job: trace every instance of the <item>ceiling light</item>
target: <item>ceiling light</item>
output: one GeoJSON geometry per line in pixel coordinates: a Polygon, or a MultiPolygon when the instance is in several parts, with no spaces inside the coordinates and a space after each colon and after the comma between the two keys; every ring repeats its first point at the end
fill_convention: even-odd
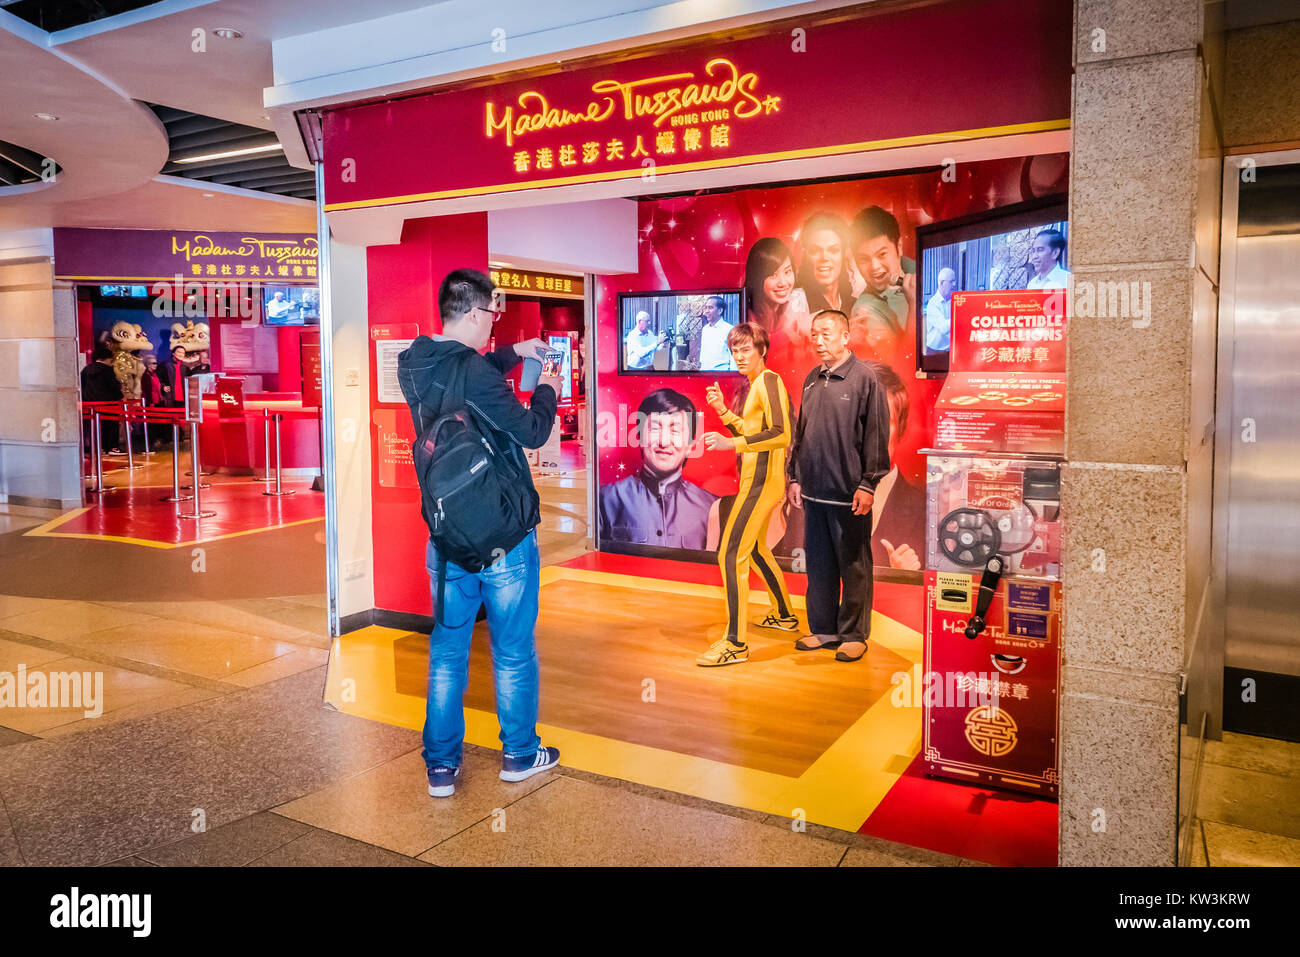
{"type": "Polygon", "coordinates": [[[174,160],[178,164],[186,164],[226,158],[281,150],[282,146],[278,142],[269,145],[217,152],[198,156],[174,160]]]}
{"type": "Polygon", "coordinates": [[[203,198],[213,198],[216,194],[209,192],[205,192],[201,194],[203,198]]]}
{"type": "Polygon", "coordinates": [[[243,33],[233,28],[225,27],[213,29],[214,36],[224,39],[238,39],[243,37],[243,33]]]}
{"type": "Polygon", "coordinates": [[[60,117],[49,113],[39,112],[34,114],[35,118],[47,121],[57,121],[60,117]]]}

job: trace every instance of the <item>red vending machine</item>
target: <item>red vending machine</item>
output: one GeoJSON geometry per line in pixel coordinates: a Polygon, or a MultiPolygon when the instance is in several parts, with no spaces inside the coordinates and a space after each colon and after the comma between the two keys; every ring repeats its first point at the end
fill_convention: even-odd
{"type": "Polygon", "coordinates": [[[924,648],[923,749],[928,774],[1055,797],[1059,785],[1057,740],[1062,602],[1060,575],[1060,468],[1064,451],[1065,339],[1064,292],[1057,290],[953,293],[950,370],[936,405],[936,447],[927,453],[926,627],[924,648]]]}

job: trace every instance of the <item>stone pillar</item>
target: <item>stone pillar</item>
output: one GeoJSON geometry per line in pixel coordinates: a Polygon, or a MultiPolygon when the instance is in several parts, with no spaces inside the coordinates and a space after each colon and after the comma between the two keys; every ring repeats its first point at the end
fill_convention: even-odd
{"type": "Polygon", "coordinates": [[[78,368],[76,358],[76,305],[74,288],[53,279],[51,230],[36,230],[0,236],[0,407],[5,413],[0,418],[0,502],[47,508],[69,508],[81,505],[80,426],[78,412],[78,368]]]}
{"type": "Polygon", "coordinates": [[[1070,382],[1067,398],[1067,464],[1062,475],[1064,608],[1061,719],[1060,863],[1064,865],[1172,865],[1175,861],[1178,810],[1179,682],[1208,571],[1208,484],[1212,430],[1213,317],[1217,304],[1218,145],[1211,115],[1200,44],[1204,29],[1201,0],[1077,0],[1069,255],[1075,283],[1069,339],[1070,382]]]}

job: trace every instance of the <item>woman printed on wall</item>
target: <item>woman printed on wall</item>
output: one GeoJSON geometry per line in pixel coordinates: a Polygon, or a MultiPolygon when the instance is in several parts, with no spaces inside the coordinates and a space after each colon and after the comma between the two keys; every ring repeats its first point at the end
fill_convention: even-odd
{"type": "Polygon", "coordinates": [[[792,308],[800,309],[810,316],[828,308],[848,314],[854,301],[854,289],[848,266],[848,225],[842,218],[830,212],[822,211],[809,216],[802,225],[799,236],[801,256],[792,308]]]}
{"type": "Polygon", "coordinates": [[[783,240],[773,237],[765,237],[756,241],[750,249],[746,260],[745,277],[749,321],[764,330],[770,343],[767,364],[782,370],[792,369],[800,361],[795,357],[805,351],[801,346],[806,344],[798,326],[798,316],[791,302],[795,287],[795,275],[791,250],[783,240]]]}

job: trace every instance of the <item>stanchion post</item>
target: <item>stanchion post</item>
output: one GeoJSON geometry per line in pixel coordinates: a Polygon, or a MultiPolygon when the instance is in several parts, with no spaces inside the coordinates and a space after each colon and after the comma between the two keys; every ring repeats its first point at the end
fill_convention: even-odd
{"type": "Polygon", "coordinates": [[[187,519],[198,519],[215,516],[216,511],[202,511],[200,491],[202,487],[200,466],[201,462],[200,451],[199,430],[194,427],[191,431],[191,468],[193,479],[192,497],[194,504],[194,513],[182,513],[179,517],[187,519]]]}
{"type": "Polygon", "coordinates": [[[281,422],[283,417],[282,413],[275,413],[272,417],[274,423],[276,456],[275,489],[264,491],[263,495],[274,496],[294,495],[296,490],[286,490],[282,489],[281,466],[281,422]]]}
{"type": "Polygon", "coordinates": [[[100,410],[94,409],[92,413],[91,425],[92,431],[92,450],[94,461],[96,483],[92,493],[99,495],[110,489],[106,489],[103,482],[102,457],[102,440],[100,410]]]}
{"type": "Polygon", "coordinates": [[[178,503],[182,501],[192,500],[193,495],[182,495],[180,488],[180,479],[179,458],[180,454],[179,423],[173,420],[172,427],[173,486],[172,495],[162,497],[162,501],[178,503]]]}
{"type": "Polygon", "coordinates": [[[264,477],[263,481],[269,484],[271,480],[271,415],[269,407],[264,407],[263,411],[264,415],[264,477]]]}

